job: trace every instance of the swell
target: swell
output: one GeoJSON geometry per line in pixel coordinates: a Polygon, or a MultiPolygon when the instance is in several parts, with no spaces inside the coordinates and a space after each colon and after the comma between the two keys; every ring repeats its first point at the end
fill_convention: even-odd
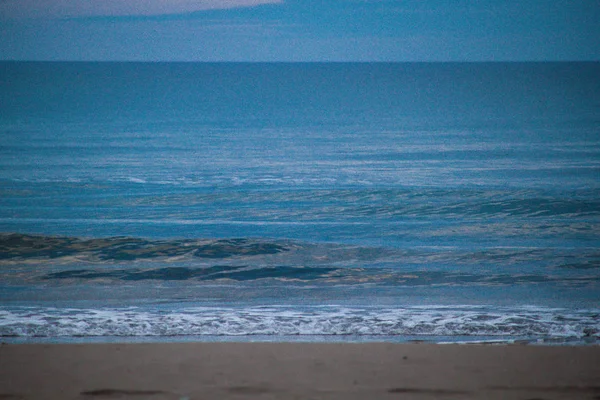
{"type": "MultiPolygon", "coordinates": [[[[131,177],[124,183],[106,181],[92,182],[7,183],[0,191],[3,197],[1,218],[6,220],[17,213],[20,217],[15,219],[95,219],[98,214],[89,212],[103,206],[103,220],[191,220],[308,222],[329,221],[345,222],[356,221],[364,222],[394,220],[401,218],[431,219],[532,218],[588,219],[600,217],[600,194],[597,189],[564,191],[506,189],[502,190],[440,190],[420,188],[408,189],[362,189],[358,188],[330,190],[291,190],[284,181],[274,186],[277,190],[257,190],[236,186],[234,190],[211,190],[215,187],[229,188],[225,182],[208,182],[211,192],[203,192],[196,187],[182,188],[177,181],[166,183],[174,193],[169,194],[162,185],[131,183],[131,177]],[[123,196],[125,189],[130,195],[123,196]]],[[[263,189],[268,186],[257,182],[263,189]]],[[[335,182],[326,182],[330,187],[335,182]]]]}
{"type": "MultiPolygon", "coordinates": [[[[48,281],[75,282],[87,281],[118,282],[145,281],[178,281],[221,282],[232,281],[238,282],[269,281],[275,280],[283,282],[331,284],[340,285],[373,284],[392,285],[396,287],[407,286],[490,286],[549,284],[571,286],[590,286],[595,287],[600,284],[600,275],[579,275],[571,276],[528,273],[481,274],[452,271],[401,270],[389,268],[349,268],[293,266],[277,266],[257,267],[217,265],[215,266],[195,268],[184,267],[109,269],[73,269],[41,275],[40,279],[48,281]]],[[[595,268],[600,268],[600,264],[596,263],[595,268]]],[[[591,268],[586,264],[583,269],[591,268]]],[[[567,266],[573,268],[578,266],[567,266]]]]}
{"type": "Polygon", "coordinates": [[[238,256],[249,256],[275,254],[289,250],[284,244],[246,239],[200,240],[181,239],[159,240],[125,237],[115,237],[86,239],[82,238],[18,234],[2,234],[0,238],[0,259],[57,258],[77,255],[89,259],[107,260],[117,261],[166,257],[189,256],[200,258],[226,258],[238,256]]]}
{"type": "Polygon", "coordinates": [[[5,285],[43,285],[49,283],[64,285],[83,283],[164,282],[168,281],[217,283],[230,282],[282,282],[328,285],[354,285],[373,284],[400,287],[539,285],[556,285],[574,287],[597,287],[600,283],[600,254],[596,247],[556,248],[552,247],[480,248],[445,247],[401,248],[372,247],[326,243],[310,243],[297,241],[241,238],[235,239],[151,239],[124,237],[87,238],[60,236],[14,234],[0,234],[0,264],[5,285]]]}
{"type": "MultiPolygon", "coordinates": [[[[154,262],[171,267],[198,267],[231,268],[256,267],[283,268],[289,266],[314,267],[356,267],[374,270],[389,268],[413,271],[439,266],[454,266],[454,271],[470,266],[496,266],[506,269],[514,266],[535,265],[549,269],[580,270],[592,270],[600,268],[600,253],[596,246],[555,247],[531,246],[438,246],[421,243],[417,246],[399,247],[372,246],[324,242],[308,242],[285,239],[236,238],[216,239],[189,238],[153,239],[121,236],[93,238],[25,234],[17,233],[0,234],[0,265],[34,265],[55,267],[60,266],[80,266],[85,263],[101,266],[134,266],[137,261],[154,262]]],[[[452,227],[437,227],[440,232],[452,229],[454,235],[460,233],[460,229],[452,227]]],[[[482,233],[474,227],[468,226],[472,233],[482,233]]],[[[200,273],[188,272],[189,277],[200,273]]]]}

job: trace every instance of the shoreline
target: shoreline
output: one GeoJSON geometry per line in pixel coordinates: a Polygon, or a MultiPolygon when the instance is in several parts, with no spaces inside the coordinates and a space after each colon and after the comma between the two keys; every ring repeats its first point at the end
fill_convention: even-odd
{"type": "Polygon", "coordinates": [[[451,336],[429,335],[324,335],[258,335],[214,335],[134,336],[130,337],[116,336],[81,336],[49,337],[5,336],[0,338],[0,345],[39,345],[43,344],[58,345],[66,345],[77,344],[81,345],[94,344],[145,344],[224,343],[272,343],[317,344],[379,344],[383,343],[392,344],[469,345],[513,345],[581,347],[600,346],[600,337],[595,335],[582,337],[534,337],[520,336],[508,338],[500,336],[451,336]]]}
{"type": "Polygon", "coordinates": [[[69,344],[4,344],[0,346],[0,399],[132,399],[171,400],[256,398],[261,399],[386,399],[390,398],[415,399],[441,398],[458,399],[600,399],[600,346],[555,346],[427,344],[355,343],[256,343],[221,342],[217,343],[139,343],[69,344]]]}

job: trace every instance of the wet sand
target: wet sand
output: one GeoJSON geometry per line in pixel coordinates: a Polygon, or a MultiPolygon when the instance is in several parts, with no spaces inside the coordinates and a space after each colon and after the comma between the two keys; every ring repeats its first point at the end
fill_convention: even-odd
{"type": "Polygon", "coordinates": [[[368,343],[362,344],[250,343],[171,343],[167,344],[52,344],[0,345],[0,400],[46,399],[79,399],[92,400],[115,399],[185,400],[204,399],[509,399],[521,400],[582,399],[600,399],[600,346],[455,345],[368,343]]]}

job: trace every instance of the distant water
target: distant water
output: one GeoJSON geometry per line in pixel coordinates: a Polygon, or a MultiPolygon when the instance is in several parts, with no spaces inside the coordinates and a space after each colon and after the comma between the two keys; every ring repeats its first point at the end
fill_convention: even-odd
{"type": "Polygon", "coordinates": [[[600,343],[600,63],[348,64],[6,63],[0,63],[0,258],[0,339],[14,341],[271,340],[340,341],[525,341],[562,344],[600,343]]]}

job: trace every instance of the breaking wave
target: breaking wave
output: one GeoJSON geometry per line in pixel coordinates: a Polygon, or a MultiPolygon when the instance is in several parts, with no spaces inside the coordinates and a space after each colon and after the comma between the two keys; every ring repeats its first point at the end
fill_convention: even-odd
{"type": "Polygon", "coordinates": [[[285,306],[227,308],[217,307],[198,307],[169,310],[145,309],[140,307],[91,309],[28,307],[18,307],[0,310],[0,337],[82,337],[107,336],[131,337],[142,336],[236,336],[259,335],[286,336],[301,335],[420,336],[484,336],[546,338],[600,338],[600,310],[573,310],[535,307],[505,308],[488,308],[480,306],[418,306],[398,308],[358,308],[333,306],[297,307],[285,306]]]}

